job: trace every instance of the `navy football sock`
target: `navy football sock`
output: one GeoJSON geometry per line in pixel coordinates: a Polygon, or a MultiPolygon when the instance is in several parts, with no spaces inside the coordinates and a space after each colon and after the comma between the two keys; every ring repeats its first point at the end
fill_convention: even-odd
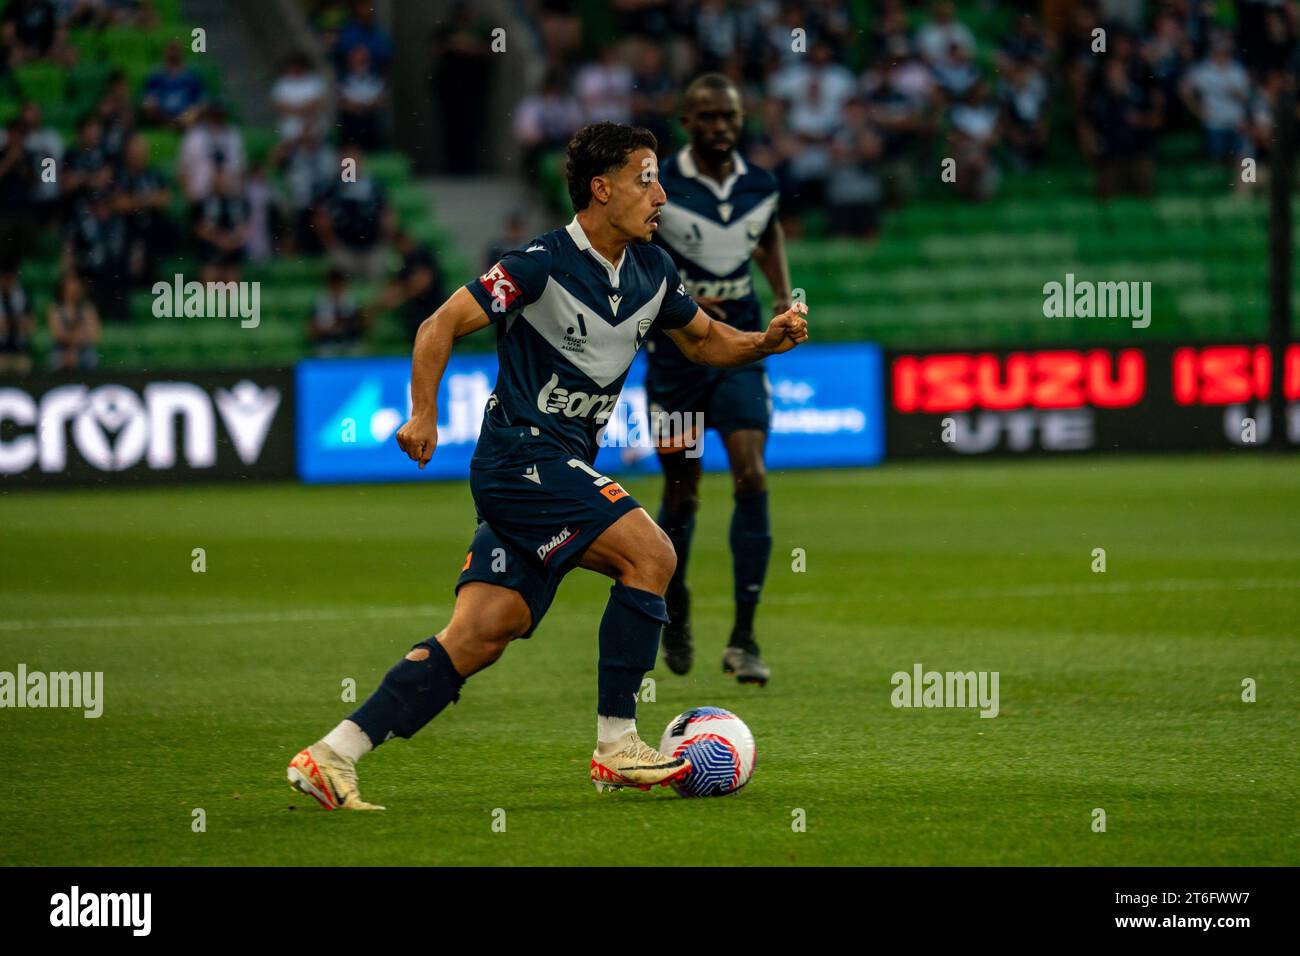
{"type": "Polygon", "coordinates": [[[758,602],[764,582],[772,548],[768,507],[768,493],[764,491],[756,494],[736,494],[729,536],[733,559],[734,595],[736,606],[736,623],[732,643],[740,647],[752,642],[752,626],[755,606],[758,602]],[[737,634],[746,640],[739,642],[735,640],[737,634]]]}
{"type": "Polygon", "coordinates": [[[409,738],[430,721],[450,703],[459,700],[459,691],[465,680],[455,669],[447,652],[435,637],[413,646],[428,649],[429,655],[425,660],[415,661],[404,658],[392,667],[374,693],[348,718],[358,725],[376,747],[393,736],[409,738]]]}
{"type": "Polygon", "coordinates": [[[645,673],[653,668],[658,654],[660,631],[667,618],[666,604],[662,597],[651,592],[615,583],[611,588],[609,600],[599,628],[598,715],[628,719],[635,719],[637,696],[645,673]]]}
{"type": "Polygon", "coordinates": [[[689,596],[686,585],[686,571],[695,524],[695,508],[675,510],[669,508],[666,500],[659,511],[658,523],[672,541],[677,557],[676,569],[665,594],[669,620],[675,623],[685,623],[689,615],[689,596]]]}

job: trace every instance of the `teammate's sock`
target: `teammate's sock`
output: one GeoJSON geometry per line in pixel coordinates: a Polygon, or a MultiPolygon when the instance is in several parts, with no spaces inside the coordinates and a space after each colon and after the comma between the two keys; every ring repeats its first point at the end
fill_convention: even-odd
{"type": "Polygon", "coordinates": [[[733,630],[733,634],[746,635],[752,635],[753,629],[753,623],[758,602],[738,602],[735,606],[735,614],[733,630]]]}
{"type": "Polygon", "coordinates": [[[676,569],[665,594],[668,617],[673,623],[682,624],[687,621],[689,613],[689,595],[686,585],[686,571],[695,525],[695,509],[670,509],[666,501],[660,508],[658,523],[672,541],[677,557],[676,569]]]}
{"type": "Polygon", "coordinates": [[[354,763],[371,750],[374,745],[371,740],[353,720],[345,719],[333,730],[323,738],[323,742],[334,750],[354,763]]]}
{"type": "Polygon", "coordinates": [[[447,652],[435,637],[415,645],[412,649],[423,648],[430,652],[426,659],[415,661],[404,658],[391,668],[376,691],[349,717],[368,737],[374,747],[395,736],[408,738],[430,721],[450,703],[457,701],[464,679],[455,669],[447,652]]]}
{"type": "Polygon", "coordinates": [[[654,667],[658,652],[660,632],[667,619],[667,611],[663,597],[648,591],[627,586],[619,582],[611,586],[610,597],[599,627],[598,716],[632,719],[636,717],[636,700],[645,673],[654,667]]]}
{"type": "Polygon", "coordinates": [[[757,653],[757,647],[753,638],[753,618],[765,578],[772,548],[767,491],[754,494],[736,494],[729,536],[733,559],[734,595],[736,606],[736,620],[730,642],[731,646],[740,646],[757,653]]]}
{"type": "Polygon", "coordinates": [[[597,715],[597,737],[599,749],[605,750],[609,749],[627,734],[636,731],[636,721],[631,719],[597,715]]]}

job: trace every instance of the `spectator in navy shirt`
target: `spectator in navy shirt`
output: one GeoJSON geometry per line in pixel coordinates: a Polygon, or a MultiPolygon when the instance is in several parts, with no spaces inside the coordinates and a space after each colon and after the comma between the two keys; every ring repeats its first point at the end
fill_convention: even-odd
{"type": "Polygon", "coordinates": [[[22,285],[16,268],[11,264],[0,266],[0,376],[27,374],[32,368],[31,339],[35,329],[35,319],[30,298],[22,285]]]}
{"type": "Polygon", "coordinates": [[[371,0],[358,0],[353,6],[353,17],[342,26],[336,46],[332,52],[336,70],[341,77],[347,69],[349,55],[356,46],[364,46],[368,49],[373,69],[380,74],[386,74],[393,50],[393,43],[388,33],[375,23],[371,0]]]}
{"type": "Polygon", "coordinates": [[[421,323],[435,311],[446,298],[440,267],[432,251],[417,242],[405,230],[399,229],[394,233],[394,249],[401,258],[400,267],[390,278],[380,298],[380,307],[387,309],[402,307],[408,335],[412,341],[421,323]]]}
{"type": "Polygon", "coordinates": [[[308,335],[316,355],[325,356],[356,353],[359,349],[364,328],[363,316],[348,285],[348,279],[341,270],[331,269],[328,275],[326,290],[316,298],[308,325],[308,335]]]}
{"type": "Polygon", "coordinates": [[[203,81],[198,74],[184,65],[182,47],[178,41],[172,41],[165,50],[163,66],[148,77],[144,86],[141,110],[142,119],[149,124],[183,128],[193,121],[205,96],[203,81]]]}
{"type": "Polygon", "coordinates": [[[383,277],[387,255],[386,240],[393,230],[393,215],[382,186],[365,168],[363,150],[353,142],[342,149],[341,158],[350,167],[349,159],[355,163],[355,177],[349,176],[344,180],[335,179],[320,197],[315,214],[316,231],[333,265],[353,277],[361,277],[372,280],[383,277]]]}
{"type": "Polygon", "coordinates": [[[126,218],[118,213],[116,197],[107,191],[91,190],[79,205],[68,227],[63,256],[63,267],[80,275],[86,283],[88,294],[106,320],[123,320],[129,317],[129,242],[126,218]]]}

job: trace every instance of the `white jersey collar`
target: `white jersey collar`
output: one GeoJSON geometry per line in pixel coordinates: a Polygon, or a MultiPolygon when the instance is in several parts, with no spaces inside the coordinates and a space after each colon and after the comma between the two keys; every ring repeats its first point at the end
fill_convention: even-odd
{"type": "Polygon", "coordinates": [[[619,270],[622,263],[626,258],[626,249],[617,264],[612,264],[600,253],[593,246],[575,215],[574,219],[564,228],[580,251],[588,252],[605,268],[611,285],[615,288],[619,288],[619,270]]]}
{"type": "Polygon", "coordinates": [[[732,189],[739,178],[747,172],[747,167],[739,152],[732,150],[733,173],[720,184],[700,172],[695,162],[689,144],[681,149],[677,155],[678,166],[684,176],[698,180],[720,200],[728,199],[732,189]]]}

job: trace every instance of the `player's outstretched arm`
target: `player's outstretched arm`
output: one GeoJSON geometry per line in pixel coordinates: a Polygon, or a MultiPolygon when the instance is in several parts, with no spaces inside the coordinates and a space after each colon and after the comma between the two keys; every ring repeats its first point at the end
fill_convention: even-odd
{"type": "Polygon", "coordinates": [[[724,322],[713,320],[701,309],[686,326],[666,331],[682,352],[692,362],[715,367],[734,367],[749,364],[770,355],[784,352],[807,340],[806,304],[796,303],[786,311],[774,318],[765,332],[742,332],[724,322]]]}
{"type": "Polygon", "coordinates": [[[417,332],[413,348],[411,388],[412,406],[411,418],[397,431],[397,441],[403,451],[422,468],[430,460],[438,441],[436,400],[439,385],[456,339],[489,325],[491,320],[471,294],[463,286],[450,296],[447,301],[422,323],[417,332]]]}

